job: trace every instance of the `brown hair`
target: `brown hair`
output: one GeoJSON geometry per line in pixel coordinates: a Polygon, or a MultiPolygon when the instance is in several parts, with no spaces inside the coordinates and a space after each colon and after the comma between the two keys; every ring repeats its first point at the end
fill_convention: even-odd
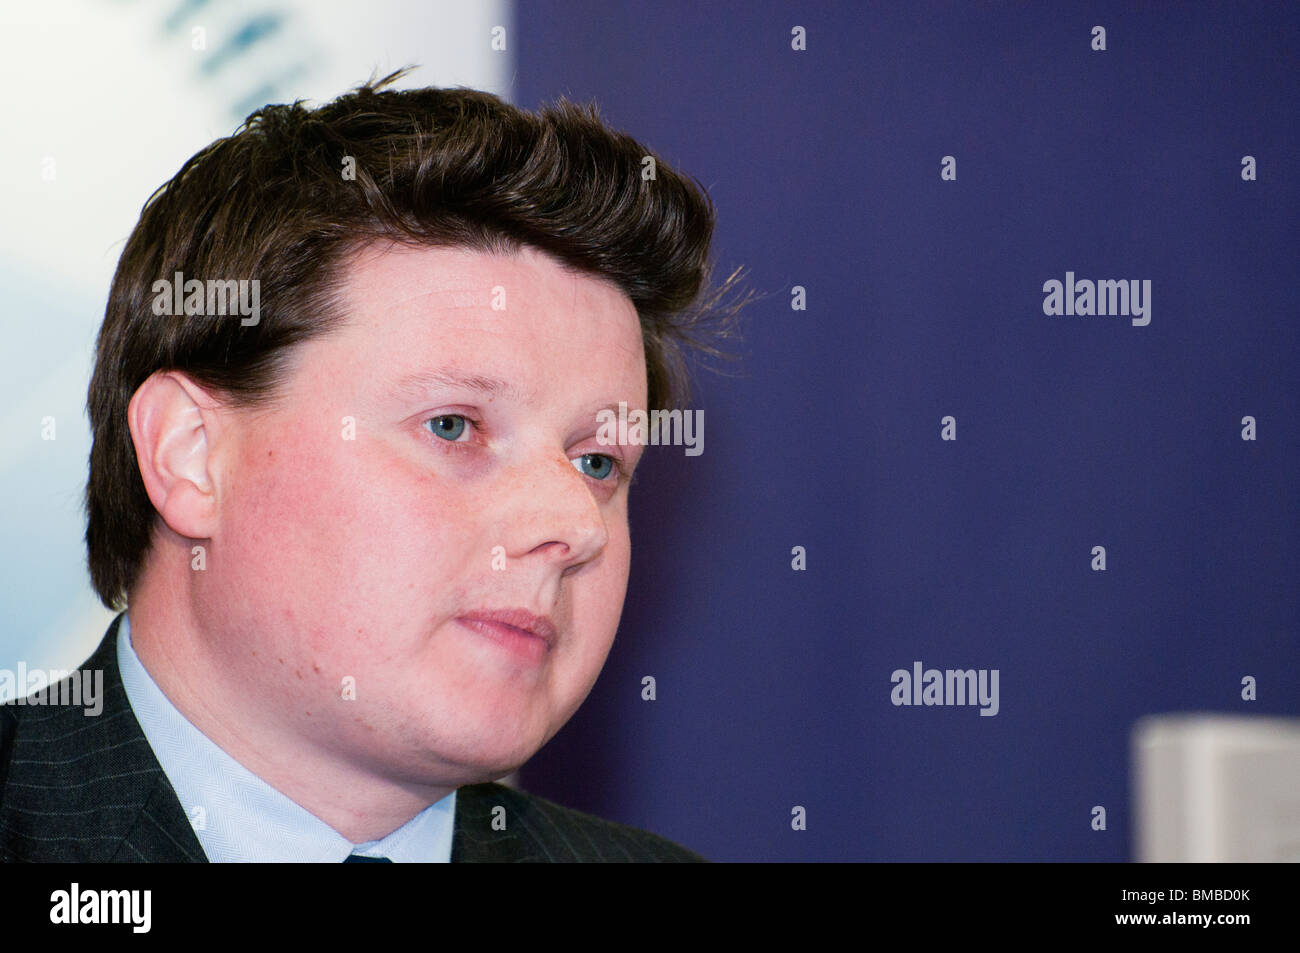
{"type": "Polygon", "coordinates": [[[293,346],[328,331],[342,320],[336,297],[351,255],[373,240],[510,252],[525,244],[544,250],[570,267],[611,281],[631,298],[640,318],[646,350],[650,408],[679,406],[687,397],[687,352],[729,357],[706,339],[730,334],[743,300],[722,304],[741,276],[739,271],[711,290],[708,256],[715,211],[705,191],[633,139],[604,125],[594,103],[585,108],[563,99],[533,114],[472,88],[383,89],[407,71],[401,70],[312,110],[300,104],[269,105],[251,114],[234,134],[201,150],[148,199],[118,263],[99,336],[88,407],[93,439],[86,494],[88,563],[94,587],[106,606],[120,611],[147,557],[156,514],[141,478],[128,425],[127,406],[138,387],[155,371],[180,370],[240,407],[273,400],[293,346]],[[263,307],[256,325],[225,317],[158,317],[152,312],[153,283],[179,272],[208,279],[259,278],[263,307]],[[646,156],[654,156],[654,179],[642,180],[646,156]],[[344,177],[345,156],[354,162],[355,179],[344,177]]]}

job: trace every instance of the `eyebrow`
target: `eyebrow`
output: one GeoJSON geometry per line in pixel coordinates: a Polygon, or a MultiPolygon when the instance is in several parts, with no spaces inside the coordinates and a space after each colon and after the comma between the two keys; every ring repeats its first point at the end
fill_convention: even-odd
{"type": "Polygon", "coordinates": [[[503,397],[522,403],[533,403],[533,396],[525,392],[516,385],[503,379],[477,374],[463,374],[454,369],[439,369],[412,373],[398,380],[390,390],[390,395],[397,397],[417,396],[437,387],[451,387],[465,389],[493,397],[503,397]]]}

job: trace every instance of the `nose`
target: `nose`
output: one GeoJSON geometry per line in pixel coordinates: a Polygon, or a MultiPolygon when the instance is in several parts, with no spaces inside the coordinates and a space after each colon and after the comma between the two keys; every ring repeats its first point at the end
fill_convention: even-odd
{"type": "Polygon", "coordinates": [[[507,538],[506,551],[510,557],[538,556],[565,569],[591,561],[604,549],[609,539],[608,525],[599,503],[590,487],[590,480],[561,451],[532,457],[534,462],[510,468],[504,475],[509,484],[505,491],[511,502],[507,507],[504,529],[507,538]]]}

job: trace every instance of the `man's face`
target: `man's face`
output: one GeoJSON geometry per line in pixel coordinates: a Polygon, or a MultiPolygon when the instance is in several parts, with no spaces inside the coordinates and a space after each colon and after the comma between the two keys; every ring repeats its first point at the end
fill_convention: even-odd
{"type": "Polygon", "coordinates": [[[368,250],[349,266],[344,290],[348,319],[340,330],[296,348],[282,400],[269,410],[238,414],[222,432],[227,444],[219,524],[199,589],[206,646],[262,713],[324,752],[411,784],[466,783],[502,775],[523,763],[563,725],[587,696],[608,654],[622,610],[629,569],[628,480],[642,448],[599,444],[597,412],[610,405],[647,406],[646,364],[638,317],[628,296],[605,282],[565,271],[555,260],[530,248],[509,257],[454,248],[385,247],[368,250]],[[545,639],[468,617],[510,608],[549,618],[555,629],[545,639]],[[355,679],[355,701],[343,698],[347,677],[355,679]]]}

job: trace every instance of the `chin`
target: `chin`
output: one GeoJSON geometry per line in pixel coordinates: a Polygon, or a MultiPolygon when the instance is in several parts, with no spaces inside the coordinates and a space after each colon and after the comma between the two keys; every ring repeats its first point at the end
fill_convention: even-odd
{"type": "Polygon", "coordinates": [[[454,766],[456,776],[462,784],[494,780],[511,773],[532,758],[553,733],[533,725],[524,726],[515,721],[513,731],[500,721],[488,721],[476,729],[468,728],[451,738],[442,737],[436,747],[427,752],[428,763],[445,771],[448,765],[454,766]]]}
{"type": "MultiPolygon", "coordinates": [[[[456,769],[451,778],[457,787],[468,784],[484,783],[500,779],[515,772],[537,752],[535,748],[510,752],[472,753],[455,760],[456,769]]],[[[440,779],[446,777],[445,773],[440,775],[440,779]]]]}

